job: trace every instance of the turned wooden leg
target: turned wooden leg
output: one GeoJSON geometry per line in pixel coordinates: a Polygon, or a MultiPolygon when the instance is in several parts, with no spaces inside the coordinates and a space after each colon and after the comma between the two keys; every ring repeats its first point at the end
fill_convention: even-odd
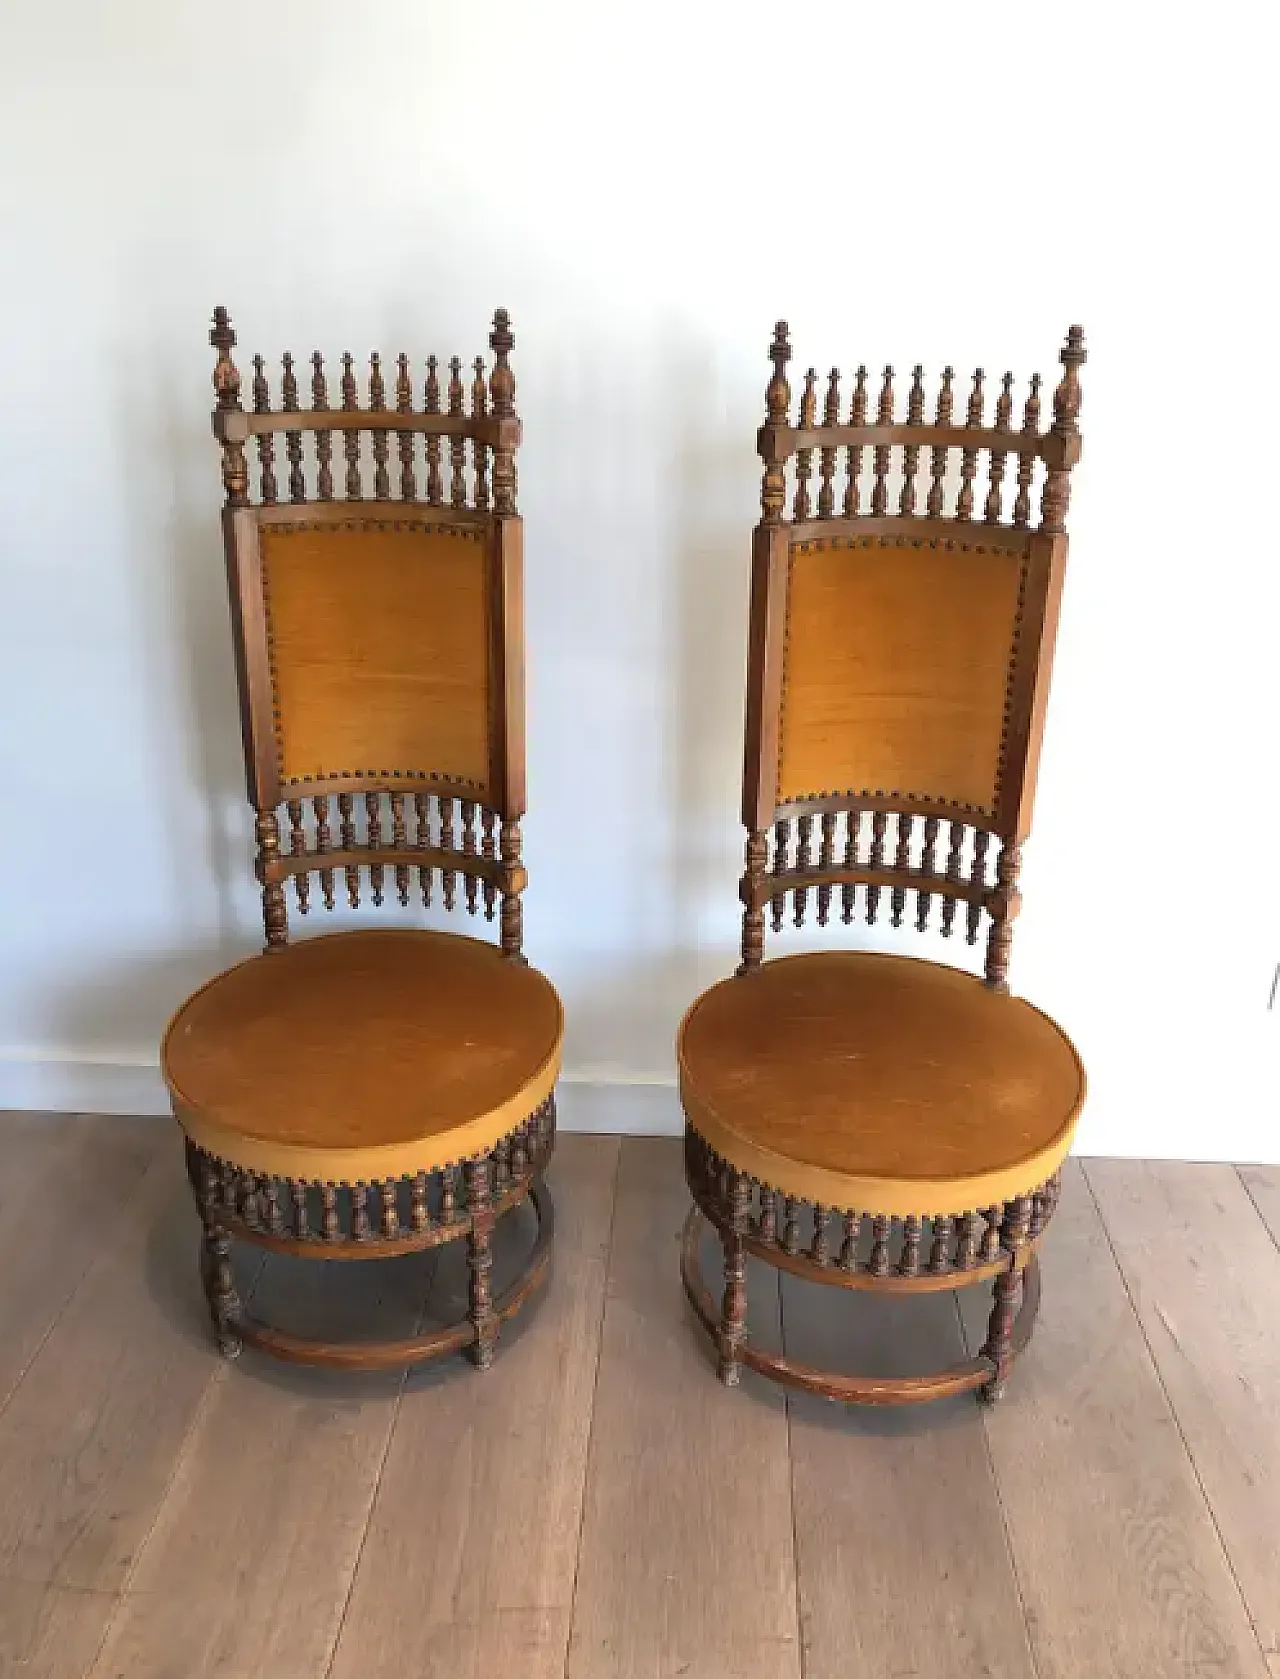
{"type": "Polygon", "coordinates": [[[725,1287],[722,1305],[719,1353],[719,1377],[726,1386],[736,1386],[740,1379],[739,1349],[746,1336],[746,1254],[743,1240],[747,1226],[751,1184],[745,1174],[734,1171],[729,1174],[729,1201],[730,1225],[722,1233],[725,1269],[725,1287]]]}
{"type": "Polygon", "coordinates": [[[239,1356],[243,1344],[238,1331],[241,1303],[235,1288],[230,1258],[230,1238],[217,1217],[217,1186],[212,1165],[188,1146],[188,1167],[198,1185],[198,1202],[202,1223],[201,1276],[219,1350],[224,1357],[231,1359],[239,1356]]]}
{"type": "Polygon", "coordinates": [[[471,1229],[468,1235],[469,1295],[469,1316],[475,1330],[475,1340],[468,1353],[479,1370],[488,1369],[493,1361],[499,1323],[493,1310],[491,1278],[493,1214],[491,1208],[491,1167],[488,1158],[467,1162],[465,1174],[471,1229]]]}
{"type": "Polygon", "coordinates": [[[1028,1253],[1028,1240],[1032,1215],[1032,1197],[1020,1197],[1006,1205],[1000,1236],[1001,1244],[1010,1254],[1010,1267],[997,1277],[994,1287],[994,1306],[989,1322],[987,1339],[982,1349],[983,1355],[991,1359],[995,1367],[994,1375],[980,1390],[980,1398],[992,1405],[1003,1396],[1008,1373],[1013,1361],[1013,1333],[1022,1281],[1022,1273],[1028,1253]]]}

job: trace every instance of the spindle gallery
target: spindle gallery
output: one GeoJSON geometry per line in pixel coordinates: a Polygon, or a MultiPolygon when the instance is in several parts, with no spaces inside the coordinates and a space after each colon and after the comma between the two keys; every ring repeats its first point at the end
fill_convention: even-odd
{"type": "Polygon", "coordinates": [[[553,1209],[542,1178],[553,1148],[562,1020],[556,991],[522,954],[524,761],[521,521],[516,509],[514,340],[505,310],[494,315],[491,369],[476,358],[469,393],[453,356],[443,411],[437,358],[427,359],[421,407],[408,355],[396,356],[393,408],[380,354],[369,357],[365,406],[354,356],[341,355],[340,408],[332,410],[323,355],[311,355],[311,408],[301,408],[293,355],[283,355],[277,407],[263,357],[253,357],[252,410],[244,409],[232,327],[222,308],[214,312],[214,431],[222,447],[223,515],[250,803],[255,814],[266,951],[220,975],[182,1004],[165,1034],[162,1061],[203,1226],[201,1272],[217,1342],[228,1357],[247,1343],[288,1360],[350,1368],[396,1367],[464,1348],[481,1369],[491,1363],[500,1328],[543,1284],[549,1263],[553,1209]],[[328,1261],[373,1260],[465,1240],[470,1284],[466,1318],[406,1339],[331,1343],[258,1320],[238,1296],[231,1264],[232,1241],[328,1261]],[[436,903],[497,927],[497,942],[414,928],[361,929],[291,941],[289,883],[296,915],[347,908],[436,903]],[[493,1279],[493,1226],[529,1207],[537,1230],[521,1269],[499,1289],[493,1279]],[[246,448],[257,445],[259,500],[251,503],[246,448]],[[342,436],[342,498],[335,496],[333,433],[342,436]],[[287,500],[280,501],[279,460],[287,463],[287,500]],[[449,447],[449,495],[443,486],[443,440],[449,447]]]}
{"type": "Polygon", "coordinates": [[[753,542],[743,815],[746,837],[740,970],[696,1000],[681,1025],[677,1046],[692,1208],[685,1230],[681,1271],[695,1313],[716,1344],[722,1380],[734,1384],[744,1364],[791,1385],[859,1403],[911,1403],[971,1389],[994,1401],[1033,1325],[1040,1293],[1035,1250],[1058,1201],[1059,1177],[1085,1094],[1080,1058],[1060,1027],[1008,990],[1021,851],[1029,825],[1064,568],[1071,471],[1079,459],[1081,329],[1069,330],[1049,428],[1040,429],[1040,378],[1028,381],[1017,431],[1013,375],[1002,375],[989,420],[986,374],[975,371],[959,424],[954,369],[942,372],[930,421],[923,368],[914,367],[904,406],[885,367],[870,422],[867,369],[858,367],[845,413],[838,368],[828,375],[819,423],[817,370],[806,374],[793,423],[788,327],[777,324],[759,451],[763,463],[762,514],[753,542]],[[818,1283],[890,1295],[990,1281],[995,1297],[985,1344],[973,1358],[933,1375],[884,1378],[812,1368],[754,1345],[747,1334],[746,1256],[818,1283]],[[985,941],[984,977],[919,957],[841,949],[764,961],[765,926],[829,925],[837,886],[841,922],[878,922],[888,893],[888,926],[985,941]],[[717,1305],[701,1269],[704,1220],[720,1234],[726,1285],[717,1305]]]}

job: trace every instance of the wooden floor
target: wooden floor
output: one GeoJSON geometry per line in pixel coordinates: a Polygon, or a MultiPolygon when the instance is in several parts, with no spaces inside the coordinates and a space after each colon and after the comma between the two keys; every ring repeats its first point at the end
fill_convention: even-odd
{"type": "MultiPolygon", "coordinates": [[[[1169,1679],[1280,1678],[1280,1170],[1109,1162],[1073,1163],[1044,1257],[1045,1300],[1036,1340],[994,1413],[965,1398],[916,1412],[856,1413],[749,1380],[737,1393],[720,1388],[681,1300],[676,1237],[686,1205],[676,1142],[563,1137],[554,1167],[558,1245],[550,1296],[503,1344],[488,1376],[457,1360],[403,1377],[345,1378],[283,1368],[250,1353],[226,1366],[209,1349],[195,1274],[195,1229],[175,1137],[162,1122],[0,1116],[0,1675],[48,1679],[444,1679],[801,1679],[1169,1679]]],[[[933,1295],[892,1307],[751,1272],[752,1331],[800,1356],[867,1368],[925,1368],[980,1338],[986,1298],[933,1295]]],[[[463,1280],[452,1252],[439,1259],[330,1267],[248,1257],[242,1275],[259,1312],[296,1326],[456,1316],[463,1280]]]]}

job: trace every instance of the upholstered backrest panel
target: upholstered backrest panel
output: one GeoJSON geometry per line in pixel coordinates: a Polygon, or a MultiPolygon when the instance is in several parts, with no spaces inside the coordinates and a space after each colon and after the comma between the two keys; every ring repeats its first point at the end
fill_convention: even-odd
{"type": "Polygon", "coordinates": [[[1002,551],[974,532],[972,549],[954,543],[882,545],[878,538],[829,538],[796,543],[791,548],[780,730],[779,803],[823,794],[878,793],[960,806],[992,816],[998,793],[1007,702],[1024,575],[1020,535],[1002,551]]]}
{"type": "Polygon", "coordinates": [[[348,525],[263,526],[259,535],[280,773],[285,784],[345,775],[433,777],[473,785],[479,798],[490,792],[493,694],[491,637],[492,559],[483,529],[440,527],[426,521],[354,521],[348,525]]]}

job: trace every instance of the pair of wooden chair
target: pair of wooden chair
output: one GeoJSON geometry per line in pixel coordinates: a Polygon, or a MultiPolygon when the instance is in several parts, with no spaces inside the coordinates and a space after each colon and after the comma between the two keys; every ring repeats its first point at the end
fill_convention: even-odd
{"type": "MultiPolygon", "coordinates": [[[[852,1402],[909,1402],[973,1388],[996,1398],[1036,1313],[1036,1246],[1051,1216],[1085,1086],[1078,1055],[1056,1024],[1008,992],[1007,969],[1065,559],[1070,472],[1078,458],[1080,330],[1069,333],[1047,429],[1034,379],[1015,430],[1012,377],[1003,379],[989,423],[980,372],[958,424],[949,368],[930,419],[918,367],[901,418],[890,369],[874,403],[860,368],[846,410],[835,370],[821,399],[811,370],[793,424],[787,328],[779,322],[759,448],[766,470],[753,556],[745,768],[742,968],[691,1007],[677,1040],[692,1208],[682,1249],[685,1289],[731,1384],[743,1365],[852,1402]],[[827,1284],[895,1294],[991,1280],[996,1298],[985,1348],[970,1362],[934,1376],[876,1380],[805,1368],[753,1345],[746,1337],[746,1256],[827,1284]],[[986,977],[918,958],[845,950],[762,961],[765,918],[905,920],[912,899],[916,926],[987,935],[986,977]],[[726,1287],[717,1305],[698,1264],[704,1219],[723,1240],[726,1287]]],[[[525,811],[521,522],[516,507],[517,420],[508,315],[495,315],[490,369],[429,361],[421,404],[407,357],[370,365],[366,407],[348,354],[336,408],[317,353],[306,407],[288,354],[276,404],[259,356],[246,408],[226,311],[215,312],[215,432],[223,449],[224,533],[267,947],[188,998],[167,1029],[162,1058],[202,1223],[202,1275],[220,1350],[233,1357],[246,1342],[288,1360],[360,1368],[403,1365],[464,1348],[481,1368],[491,1363],[500,1326],[535,1293],[549,1269],[553,1212],[543,1177],[553,1146],[563,1015],[554,988],[522,956],[520,820],[525,811]],[[236,1295],[231,1241],[329,1260],[369,1260],[465,1240],[470,1282],[464,1321],[411,1339],[325,1344],[256,1320],[236,1295]],[[499,921],[498,944],[427,930],[351,931],[290,943],[288,887],[298,911],[417,897],[499,921]],[[494,1294],[493,1224],[528,1202],[538,1231],[516,1280],[494,1294]],[[250,445],[256,446],[260,497],[250,500],[250,445]],[[341,440],[342,497],[335,494],[334,434],[341,440]]]]}

